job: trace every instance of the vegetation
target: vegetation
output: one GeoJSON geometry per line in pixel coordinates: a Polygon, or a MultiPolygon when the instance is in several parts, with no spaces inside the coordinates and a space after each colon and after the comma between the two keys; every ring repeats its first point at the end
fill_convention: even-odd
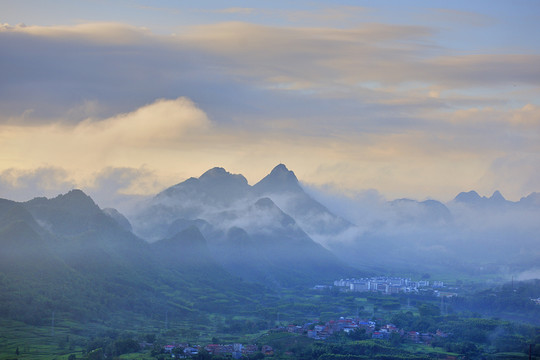
{"type": "MultiPolygon", "coordinates": [[[[519,282],[488,288],[484,286],[459,286],[459,296],[442,300],[433,293],[387,295],[367,293],[346,293],[333,288],[320,291],[309,290],[314,284],[306,279],[314,277],[325,282],[325,272],[313,273],[308,277],[297,276],[283,267],[278,274],[290,277],[286,287],[268,273],[268,280],[262,283],[246,282],[226,271],[209,253],[202,236],[195,228],[154,244],[148,244],[122,228],[82,194],[76,192],[54,200],[36,199],[24,205],[4,200],[0,203],[0,359],[60,359],[163,359],[171,356],[162,351],[167,343],[206,344],[212,342],[272,345],[274,359],[431,359],[455,356],[471,359],[496,359],[523,358],[531,347],[534,357],[540,357],[539,308],[531,299],[540,296],[540,281],[519,282]],[[384,340],[373,339],[369,331],[337,332],[323,341],[310,339],[306,335],[268,331],[278,326],[292,324],[311,327],[346,316],[374,320],[376,329],[392,322],[399,330],[384,340]],[[418,343],[403,336],[407,332],[436,333],[438,329],[443,334],[418,343]],[[35,220],[30,211],[50,223],[47,229],[35,220]],[[77,206],[64,207],[66,202],[75,202],[77,206]]],[[[201,350],[195,358],[205,359],[212,356],[201,350]]],[[[258,352],[249,357],[260,358],[263,354],[258,352]]]]}
{"type": "MultiPolygon", "coordinates": [[[[174,311],[154,316],[123,311],[109,318],[85,322],[75,319],[68,312],[55,312],[54,325],[51,313],[47,319],[37,324],[6,319],[0,323],[0,359],[101,359],[105,358],[138,359],[159,359],[171,356],[163,353],[162,346],[168,343],[183,342],[202,345],[215,342],[226,343],[239,342],[273,346],[275,359],[438,359],[450,356],[472,359],[526,359],[531,344],[533,358],[540,358],[540,328],[531,324],[486,317],[464,308],[469,305],[474,307],[486,294],[506,292],[507,285],[462,295],[443,312],[440,307],[440,300],[434,297],[378,296],[336,292],[331,290],[320,292],[296,289],[275,293],[269,292],[257,306],[251,306],[251,300],[248,296],[245,302],[237,301],[221,312],[214,308],[192,306],[186,317],[177,317],[174,311]],[[277,325],[278,316],[282,325],[291,323],[300,325],[315,321],[319,323],[349,315],[373,319],[378,327],[392,322],[403,334],[394,334],[386,340],[372,340],[370,334],[360,330],[349,333],[336,333],[325,341],[309,339],[306,334],[274,333],[267,331],[277,325]],[[445,334],[428,342],[414,343],[402,335],[410,331],[445,334]],[[141,349],[139,343],[151,343],[151,346],[141,349]],[[457,305],[463,307],[463,311],[457,312],[452,308],[457,305]]],[[[518,302],[526,299],[534,305],[528,296],[538,289],[538,281],[516,284],[510,300],[518,302]],[[514,296],[522,297],[519,301],[514,296]]],[[[507,315],[515,310],[511,302],[503,308],[512,310],[507,315]]],[[[201,353],[199,357],[212,358],[209,354],[201,353]]],[[[534,315],[537,309],[531,306],[529,312],[534,315]]]]}

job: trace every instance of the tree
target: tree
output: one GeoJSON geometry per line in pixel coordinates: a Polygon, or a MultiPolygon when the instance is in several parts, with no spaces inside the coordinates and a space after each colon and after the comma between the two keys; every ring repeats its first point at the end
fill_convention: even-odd
{"type": "Polygon", "coordinates": [[[432,304],[421,304],[418,308],[418,309],[420,316],[424,317],[429,316],[439,316],[440,314],[440,309],[439,307],[432,304]]]}
{"type": "Polygon", "coordinates": [[[87,356],[88,360],[103,360],[104,358],[104,352],[102,348],[100,348],[90,351],[87,356]]]}
{"type": "Polygon", "coordinates": [[[389,339],[391,344],[396,347],[400,345],[402,343],[402,339],[400,334],[396,332],[392,332],[390,335],[390,339],[389,339]]]}
{"type": "Polygon", "coordinates": [[[146,334],[144,338],[145,338],[145,341],[149,343],[153,343],[156,339],[156,335],[152,333],[147,333],[149,334],[146,334]]]}
{"type": "Polygon", "coordinates": [[[15,354],[16,352],[16,356],[19,356],[20,354],[19,347],[17,346],[16,350],[15,354]]]}
{"type": "Polygon", "coordinates": [[[124,339],[120,340],[117,340],[114,345],[114,349],[115,355],[121,355],[123,354],[136,352],[140,350],[139,344],[134,340],[132,339],[124,339]]]}
{"type": "Polygon", "coordinates": [[[180,358],[179,357],[184,354],[184,348],[182,347],[176,347],[172,350],[172,354],[176,355],[174,356],[176,357],[180,358]]]}
{"type": "Polygon", "coordinates": [[[206,351],[207,350],[202,349],[202,350],[198,352],[198,353],[194,358],[194,359],[199,360],[210,360],[212,357],[213,356],[206,351]]]}
{"type": "Polygon", "coordinates": [[[349,337],[354,340],[365,340],[371,337],[367,334],[365,329],[361,328],[357,328],[353,331],[348,333],[349,337]]]}

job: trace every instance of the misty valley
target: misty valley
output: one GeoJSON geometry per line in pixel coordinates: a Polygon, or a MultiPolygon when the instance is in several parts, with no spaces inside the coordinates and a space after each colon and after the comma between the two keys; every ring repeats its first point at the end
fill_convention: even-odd
{"type": "Polygon", "coordinates": [[[498,191],[487,197],[472,191],[460,193],[451,201],[400,199],[388,201],[376,195],[350,198],[323,196],[298,180],[294,172],[281,163],[253,186],[242,176],[217,167],[164,190],[126,209],[101,208],[84,192],[76,189],[52,198],[39,197],[23,202],[0,198],[0,359],[221,359],[225,358],[246,359],[540,359],[540,193],[532,193],[517,201],[509,201],[498,191]]]}

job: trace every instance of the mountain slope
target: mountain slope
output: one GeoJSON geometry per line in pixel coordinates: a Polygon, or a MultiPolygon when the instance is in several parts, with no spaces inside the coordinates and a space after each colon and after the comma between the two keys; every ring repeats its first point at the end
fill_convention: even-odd
{"type": "Polygon", "coordinates": [[[307,194],[301,186],[293,171],[288,170],[285,165],[279,164],[269,174],[252,187],[254,191],[258,196],[265,196],[270,198],[285,212],[293,217],[302,229],[318,242],[324,244],[329,242],[332,237],[339,236],[354,227],[354,225],[342,218],[333,214],[324,206],[307,194]]]}
{"type": "Polygon", "coordinates": [[[34,324],[41,324],[50,320],[51,311],[58,311],[82,321],[110,318],[129,313],[150,317],[169,311],[170,315],[185,318],[198,315],[199,311],[228,312],[239,303],[244,303],[247,310],[254,306],[266,296],[259,286],[244,283],[239,279],[232,276],[213,260],[202,236],[196,228],[189,229],[170,239],[151,245],[126,230],[98,207],[93,200],[77,189],[53,199],[40,198],[24,203],[0,200],[0,315],[34,324]],[[212,302],[220,300],[220,306],[212,302]]]}
{"type": "Polygon", "coordinates": [[[246,279],[273,283],[282,285],[297,282],[311,285],[317,278],[339,276],[349,270],[329,251],[318,244],[304,230],[304,225],[315,231],[328,235],[347,228],[350,224],[334,215],[304,192],[293,172],[281,164],[252,188],[242,175],[231,174],[221,168],[213,168],[197,178],[191,178],[157,194],[134,219],[144,219],[144,223],[134,221],[139,227],[135,227],[139,234],[154,237],[169,237],[191,226],[196,226],[206,236],[211,253],[227,270],[246,279]],[[239,266],[239,252],[235,247],[236,243],[243,243],[241,266],[239,266]],[[296,213],[292,216],[276,204],[277,200],[296,213]],[[297,216],[305,222],[296,221],[297,216]]]}

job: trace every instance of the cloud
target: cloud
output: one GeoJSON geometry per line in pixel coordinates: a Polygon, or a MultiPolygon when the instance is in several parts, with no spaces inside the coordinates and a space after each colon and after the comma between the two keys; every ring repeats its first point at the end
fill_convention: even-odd
{"type": "Polygon", "coordinates": [[[93,144],[107,143],[111,146],[122,145],[136,147],[150,145],[157,146],[161,143],[178,140],[191,130],[205,130],[209,127],[210,123],[205,113],[196,107],[192,101],[186,98],[179,98],[174,100],[159,99],[132,112],[116,116],[102,121],[86,120],[77,125],[74,129],[73,134],[80,141],[85,138],[90,138],[93,144]]]}
{"type": "Polygon", "coordinates": [[[344,86],[371,81],[389,84],[396,84],[410,82],[434,84],[443,88],[470,88],[506,84],[510,82],[537,85],[540,79],[540,71],[535,65],[539,60],[539,54],[472,54],[456,55],[447,50],[439,49],[435,52],[435,30],[429,27],[406,25],[366,24],[353,28],[306,28],[276,27],[238,22],[230,22],[193,27],[183,36],[187,41],[195,43],[202,49],[227,58],[238,72],[260,77],[274,79],[285,74],[293,74],[299,82],[310,82],[319,86],[334,84],[344,86]],[[433,53],[446,53],[450,54],[433,57],[433,53]]]}
{"type": "Polygon", "coordinates": [[[139,107],[161,97],[174,98],[186,93],[183,89],[189,89],[192,94],[207,88],[204,78],[213,78],[213,72],[199,64],[200,59],[191,55],[186,47],[176,44],[170,45],[171,37],[154,35],[143,29],[121,24],[104,24],[100,23],[71,26],[14,28],[6,31],[0,31],[0,43],[7,56],[0,58],[0,64],[4,70],[0,87],[0,104],[4,110],[0,118],[0,122],[20,123],[22,114],[30,109],[34,112],[24,119],[25,123],[34,122],[56,122],[60,120],[75,123],[90,117],[104,118],[139,107]]]}
{"type": "Polygon", "coordinates": [[[139,167],[145,163],[159,164],[159,155],[161,150],[173,147],[181,148],[190,144],[194,135],[203,133],[209,129],[210,122],[205,113],[198,108],[193,102],[185,97],[171,100],[161,99],[133,111],[102,120],[88,119],[74,126],[69,124],[57,123],[48,125],[24,126],[6,125],[1,127],[0,140],[0,151],[5,155],[2,167],[14,162],[26,168],[38,167],[50,161],[54,161],[56,165],[79,173],[79,180],[93,171],[108,166],[131,166],[139,167]]]}
{"type": "Polygon", "coordinates": [[[321,98],[328,99],[332,108],[340,107],[346,116],[373,108],[368,115],[391,114],[397,107],[410,108],[411,101],[416,103],[415,112],[427,106],[443,109],[454,102],[444,91],[521,84],[537,86],[539,81],[538,54],[455,54],[437,44],[437,29],[433,27],[374,23],[365,23],[351,27],[291,27],[240,22],[228,22],[186,27],[173,36],[154,34],[147,29],[116,23],[93,23],[70,26],[6,26],[0,33],[0,43],[5,50],[0,64],[5,71],[0,91],[0,103],[5,110],[0,121],[14,120],[26,111],[33,108],[33,119],[53,119],[60,117],[68,121],[82,121],[86,115],[105,117],[137,107],[158,97],[174,98],[183,95],[207,106],[206,111],[219,114],[219,121],[262,113],[282,116],[302,110],[304,118],[310,115],[308,108],[323,109],[316,105],[321,98]],[[101,105],[78,113],[72,109],[80,109],[89,103],[101,105]],[[410,96],[412,83],[417,88],[414,98],[410,96]],[[439,102],[432,101],[435,88],[439,102]]]}
{"type": "Polygon", "coordinates": [[[341,6],[323,7],[315,5],[309,9],[300,9],[296,6],[291,6],[287,8],[278,8],[274,7],[268,8],[257,8],[235,7],[206,10],[198,10],[198,12],[221,14],[228,16],[240,15],[245,17],[249,16],[251,20],[256,19],[264,23],[281,23],[294,24],[294,26],[313,26],[315,23],[318,27],[322,24],[340,26],[357,23],[365,17],[366,13],[371,12],[368,8],[357,6],[341,6]]]}
{"type": "Polygon", "coordinates": [[[36,169],[28,170],[13,168],[6,169],[0,172],[0,197],[5,198],[10,200],[23,201],[29,200],[37,196],[45,196],[52,197],[70,190],[75,187],[75,183],[68,172],[64,169],[57,167],[51,166],[49,167],[40,167],[36,169]]]}
{"type": "Polygon", "coordinates": [[[232,7],[230,8],[226,8],[222,9],[214,10],[214,12],[226,14],[232,14],[249,15],[254,13],[256,9],[252,8],[232,7]]]}
{"type": "MultiPolygon", "coordinates": [[[[458,53],[441,45],[438,27],[361,23],[350,26],[290,26],[229,22],[179,28],[177,35],[158,35],[147,29],[116,23],[83,24],[72,26],[3,26],[0,35],[2,78],[0,85],[0,151],[0,169],[18,168],[33,169],[55,164],[79,179],[108,167],[138,169],[145,166],[162,179],[161,184],[173,183],[218,165],[244,174],[253,181],[265,175],[276,163],[284,162],[312,184],[332,183],[349,190],[376,188],[389,197],[437,195],[445,199],[476,185],[496,158],[538,152],[537,117],[538,78],[538,55],[509,53],[481,54],[458,53]]],[[[528,164],[521,162],[514,170],[517,176],[529,176],[528,164]]],[[[500,187],[511,186],[506,177],[500,187]]]]}
{"type": "Polygon", "coordinates": [[[506,192],[510,193],[516,201],[521,197],[537,191],[540,180],[540,154],[537,152],[518,152],[496,158],[490,165],[486,172],[480,180],[482,187],[491,191],[502,189],[506,192]]]}
{"type": "Polygon", "coordinates": [[[81,189],[91,196],[100,207],[114,207],[125,212],[131,211],[138,203],[146,198],[148,193],[155,193],[163,188],[163,184],[159,180],[155,173],[145,168],[119,168],[107,167],[87,176],[83,179],[75,179],[69,169],[51,166],[32,169],[11,168],[0,172],[0,197],[17,201],[26,201],[38,196],[44,196],[50,198],[66,193],[72,189],[81,189]]]}
{"type": "Polygon", "coordinates": [[[57,42],[71,41],[76,40],[110,46],[124,46],[136,43],[140,43],[142,38],[147,37],[152,37],[152,34],[145,28],[123,24],[110,22],[103,23],[84,23],[67,26],[33,26],[21,25],[11,26],[8,24],[4,24],[0,27],[0,31],[5,32],[13,32],[31,35],[46,38],[53,39],[57,42]]]}
{"type": "Polygon", "coordinates": [[[523,272],[519,274],[516,276],[516,280],[520,281],[524,281],[534,279],[540,279],[540,268],[535,268],[523,272]]]}
{"type": "MultiPolygon", "coordinates": [[[[467,11],[452,9],[431,9],[428,13],[429,18],[437,22],[443,22],[457,23],[463,26],[463,24],[474,26],[485,26],[493,24],[495,20],[489,16],[478,13],[467,11]]],[[[424,13],[423,16],[427,16],[424,13]]]]}
{"type": "Polygon", "coordinates": [[[150,194],[154,194],[161,190],[164,186],[154,172],[145,167],[138,168],[122,167],[107,167],[91,175],[81,187],[85,191],[90,195],[99,206],[103,208],[110,207],[115,208],[125,214],[130,214],[139,204],[147,199],[150,194]]]}

